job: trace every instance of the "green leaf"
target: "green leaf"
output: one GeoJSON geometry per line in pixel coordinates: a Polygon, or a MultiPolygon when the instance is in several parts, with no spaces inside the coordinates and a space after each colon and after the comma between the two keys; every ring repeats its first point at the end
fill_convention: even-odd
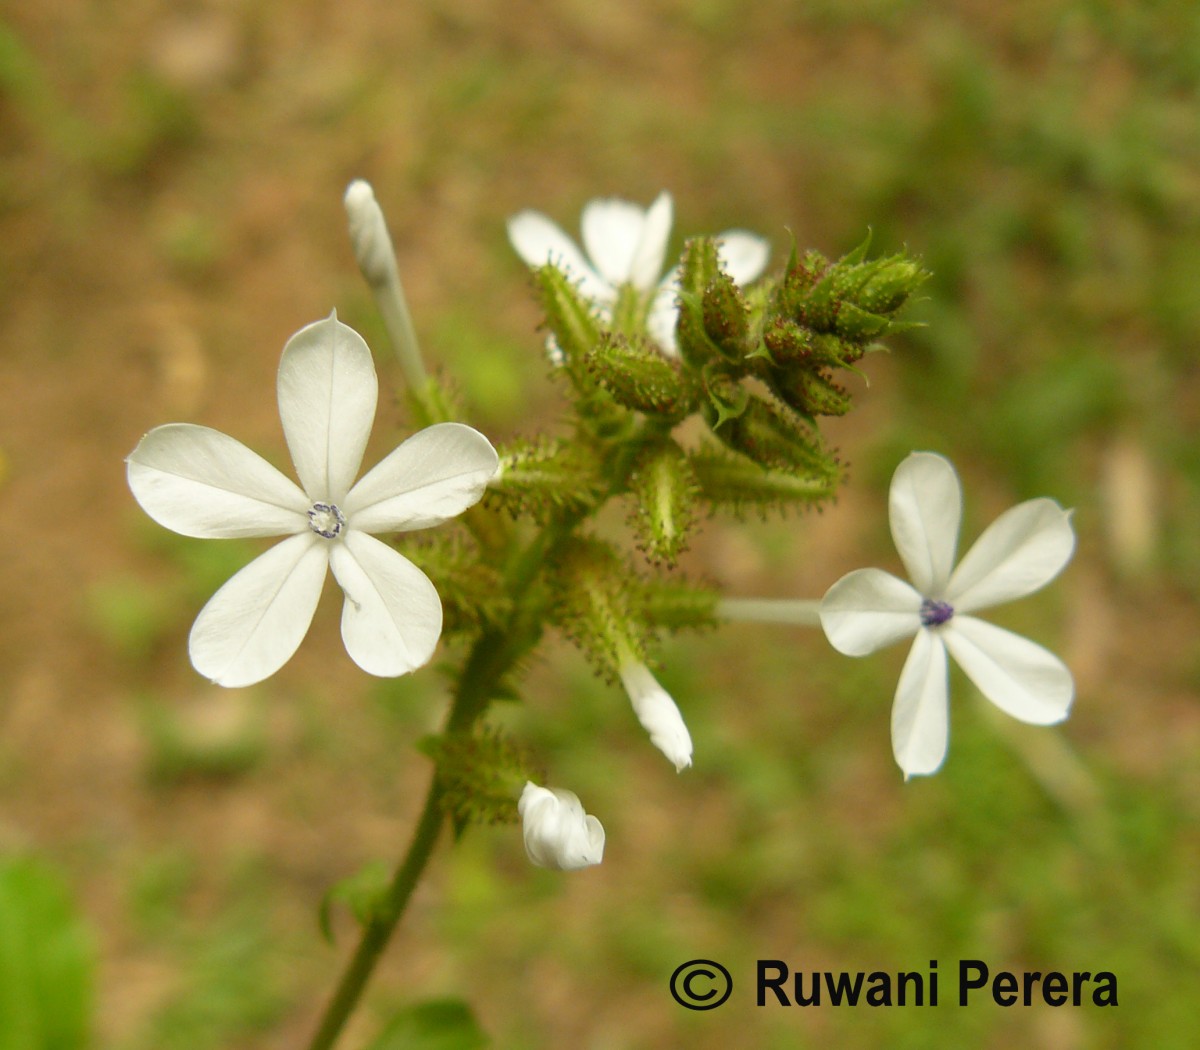
{"type": "Polygon", "coordinates": [[[333,885],[323,896],[318,909],[318,920],[321,932],[327,941],[332,944],[334,940],[331,921],[332,907],[335,902],[346,905],[360,925],[366,926],[375,916],[385,900],[391,879],[390,871],[387,864],[379,859],[367,863],[357,872],[333,885]]]}
{"type": "Polygon", "coordinates": [[[490,1040],[479,1026],[468,1004],[459,999],[448,998],[425,1001],[411,1005],[396,1015],[377,1039],[368,1046],[367,1050],[481,1050],[490,1044],[490,1040]]]}
{"type": "Polygon", "coordinates": [[[76,910],[64,881],[49,867],[31,858],[0,859],[0,1050],[75,1050],[87,1045],[92,1003],[93,956],[90,935],[76,910]]]}

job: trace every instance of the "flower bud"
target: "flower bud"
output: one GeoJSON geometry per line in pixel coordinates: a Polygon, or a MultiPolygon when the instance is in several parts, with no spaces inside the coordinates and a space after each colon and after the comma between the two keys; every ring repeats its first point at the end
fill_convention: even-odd
{"type": "Polygon", "coordinates": [[[707,405],[706,417],[713,432],[725,445],[767,468],[821,475],[835,474],[837,469],[834,460],[824,447],[816,430],[776,401],[750,394],[742,414],[717,421],[707,405]]]}
{"type": "Polygon", "coordinates": [[[587,356],[587,363],[595,379],[625,408],[671,419],[681,419],[689,412],[694,402],[693,392],[689,389],[677,361],[649,348],[641,340],[603,332],[599,342],[587,356]]]}
{"type": "Polygon", "coordinates": [[[702,298],[702,315],[706,333],[723,357],[732,362],[741,362],[749,348],[749,311],[745,300],[733,279],[726,272],[718,272],[705,288],[702,298]]]}
{"type": "Polygon", "coordinates": [[[562,789],[549,789],[527,782],[518,803],[518,810],[522,819],[524,844],[530,861],[536,866],[561,871],[577,870],[601,863],[605,840],[604,828],[596,817],[586,814],[578,797],[572,792],[562,789]]]}
{"type": "Polygon", "coordinates": [[[631,701],[635,714],[650,736],[651,742],[672,762],[678,773],[692,764],[693,745],[689,733],[676,704],[644,664],[635,659],[628,659],[620,665],[618,673],[631,701]]]}
{"type": "Polygon", "coordinates": [[[368,182],[360,179],[351,182],[345,193],[344,202],[348,217],[350,237],[356,260],[365,278],[373,288],[386,285],[398,277],[394,250],[382,211],[368,182]]]}
{"type": "Polygon", "coordinates": [[[768,378],[772,390],[792,409],[807,416],[825,415],[836,416],[844,415],[850,408],[851,403],[849,394],[844,388],[834,382],[824,370],[793,366],[774,371],[768,378]]]}
{"type": "Polygon", "coordinates": [[[712,238],[696,238],[688,241],[681,263],[679,286],[679,316],[677,324],[677,339],[681,356],[696,368],[720,356],[720,351],[710,338],[705,328],[703,298],[705,291],[721,272],[717,243],[712,238]]]}

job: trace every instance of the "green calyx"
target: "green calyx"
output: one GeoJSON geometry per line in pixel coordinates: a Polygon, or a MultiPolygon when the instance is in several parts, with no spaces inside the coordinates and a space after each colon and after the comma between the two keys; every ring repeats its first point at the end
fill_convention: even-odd
{"type": "Polygon", "coordinates": [[[545,781],[544,775],[528,754],[501,731],[489,726],[483,726],[468,734],[424,737],[418,748],[435,762],[442,791],[443,807],[459,831],[471,824],[515,823],[518,818],[516,802],[527,780],[545,781]]]}
{"type": "Polygon", "coordinates": [[[640,338],[605,332],[585,358],[594,380],[622,407],[673,421],[682,419],[693,409],[697,391],[676,360],[669,358],[640,338]]]}
{"type": "Polygon", "coordinates": [[[631,521],[639,541],[639,546],[648,559],[657,564],[673,565],[681,552],[686,549],[689,537],[695,522],[698,485],[686,455],[676,442],[668,438],[661,443],[647,447],[639,456],[630,477],[630,488],[633,498],[631,521]]]}

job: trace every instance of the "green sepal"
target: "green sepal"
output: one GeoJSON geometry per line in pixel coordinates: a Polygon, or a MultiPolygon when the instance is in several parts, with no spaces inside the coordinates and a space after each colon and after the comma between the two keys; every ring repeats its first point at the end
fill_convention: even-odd
{"type": "Polygon", "coordinates": [[[535,441],[517,440],[499,449],[501,467],[497,477],[488,487],[483,502],[486,507],[505,510],[515,517],[526,517],[543,524],[561,513],[582,513],[597,505],[602,499],[607,487],[600,463],[588,445],[558,439],[542,438],[535,441]]]}
{"type": "Polygon", "coordinates": [[[587,355],[599,342],[604,330],[596,314],[595,306],[580,293],[575,283],[554,265],[547,265],[533,270],[533,278],[545,316],[545,323],[561,355],[561,372],[568,376],[578,398],[580,414],[596,427],[602,429],[610,424],[613,416],[622,414],[619,409],[599,386],[587,366],[587,355]]]}
{"type": "Polygon", "coordinates": [[[323,937],[330,945],[335,942],[332,926],[332,910],[335,902],[346,906],[360,926],[365,927],[385,911],[391,879],[388,865],[382,859],[369,862],[353,874],[335,883],[322,897],[318,907],[318,924],[323,937]]]}
{"type": "Polygon", "coordinates": [[[512,603],[503,586],[501,575],[493,565],[480,556],[479,548],[461,535],[447,530],[430,531],[406,535],[396,548],[423,571],[436,586],[443,610],[443,635],[450,636],[505,623],[512,612],[512,603]]]}
{"type": "Polygon", "coordinates": [[[841,480],[840,467],[810,472],[766,469],[741,457],[709,449],[691,455],[691,464],[700,488],[700,498],[715,508],[727,508],[739,513],[752,508],[764,514],[770,510],[783,510],[789,507],[819,505],[834,497],[841,480]]]}
{"type": "Polygon", "coordinates": [[[774,371],[768,378],[772,391],[786,404],[794,410],[806,416],[826,415],[831,416],[844,415],[851,406],[850,396],[844,388],[834,382],[826,371],[797,366],[774,371]]]}
{"type": "Polygon", "coordinates": [[[704,370],[703,380],[707,401],[702,406],[703,416],[711,429],[716,430],[728,421],[739,417],[745,412],[750,400],[750,392],[740,383],[728,376],[717,362],[711,362],[704,370]]]}
{"type": "Polygon", "coordinates": [[[723,358],[731,362],[741,362],[750,348],[750,334],[749,311],[746,301],[732,278],[725,272],[719,271],[706,287],[702,295],[701,308],[705,331],[713,345],[723,358]]]}
{"type": "Polygon", "coordinates": [[[825,449],[815,429],[781,403],[750,393],[745,409],[739,416],[727,420],[722,426],[713,428],[713,433],[728,447],[767,468],[811,474],[826,474],[837,471],[833,458],[825,449]]]}
{"type": "Polygon", "coordinates": [[[516,802],[526,781],[544,782],[544,771],[539,768],[528,753],[503,732],[495,727],[484,725],[469,733],[428,736],[418,742],[417,748],[435,761],[444,810],[451,818],[459,831],[471,824],[492,824],[515,823],[519,818],[516,802]]]}
{"type": "Polygon", "coordinates": [[[669,439],[648,448],[640,454],[630,477],[630,486],[633,503],[631,521],[639,540],[639,547],[651,562],[673,565],[681,552],[686,549],[690,532],[695,520],[695,504],[698,486],[686,456],[677,443],[669,439]]]}
{"type": "Polygon", "coordinates": [[[587,355],[587,364],[598,384],[606,390],[617,403],[628,409],[673,420],[683,419],[695,405],[696,390],[689,384],[677,360],[668,357],[639,338],[604,332],[597,344],[587,355]]]}
{"type": "Polygon", "coordinates": [[[555,576],[555,598],[551,611],[552,619],[584,654],[598,674],[611,684],[616,684],[620,667],[628,658],[645,659],[650,637],[645,625],[637,615],[635,598],[641,587],[641,578],[626,558],[610,544],[593,538],[577,537],[562,547],[558,572],[555,576]]]}
{"type": "Polygon", "coordinates": [[[680,353],[685,361],[698,368],[720,355],[720,351],[710,338],[705,328],[703,300],[705,291],[721,272],[716,241],[711,238],[694,238],[687,241],[680,265],[679,292],[679,311],[677,325],[677,341],[680,353]]]}
{"type": "Polygon", "coordinates": [[[581,364],[587,353],[599,340],[601,328],[593,304],[579,292],[577,285],[562,271],[553,265],[548,264],[531,271],[545,316],[546,326],[553,335],[567,367],[581,364]]]}

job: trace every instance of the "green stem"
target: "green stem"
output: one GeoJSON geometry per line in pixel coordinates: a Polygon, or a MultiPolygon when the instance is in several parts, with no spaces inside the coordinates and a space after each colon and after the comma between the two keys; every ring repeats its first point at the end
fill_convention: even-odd
{"type": "MultiPolygon", "coordinates": [[[[430,859],[444,823],[441,787],[435,770],[414,834],[378,913],[365,925],[358,947],[347,966],[308,1050],[331,1050],[363,992],[382,953],[404,913],[412,893],[430,859]]],[[[487,630],[476,640],[467,659],[444,727],[447,735],[467,734],[486,708],[498,681],[538,639],[537,610],[522,602],[513,613],[505,627],[487,630]]],[[[511,594],[524,595],[550,552],[574,527],[575,519],[564,519],[544,530],[512,564],[506,578],[511,594]]]]}
{"type": "Polygon", "coordinates": [[[350,1014],[356,1005],[375,966],[405,910],[412,893],[432,854],[444,823],[441,805],[441,791],[435,771],[423,808],[408,849],[390,885],[384,906],[365,926],[360,942],[325,1012],[319,1028],[308,1050],[329,1050],[334,1044],[350,1014]]]}

